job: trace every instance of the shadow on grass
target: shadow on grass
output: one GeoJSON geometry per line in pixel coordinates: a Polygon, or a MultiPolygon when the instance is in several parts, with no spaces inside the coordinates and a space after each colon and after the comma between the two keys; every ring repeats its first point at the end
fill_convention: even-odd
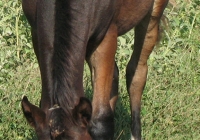
{"type": "Polygon", "coordinates": [[[126,102],[124,102],[124,101],[122,97],[119,97],[115,110],[115,135],[114,139],[117,140],[129,140],[130,138],[130,133],[131,119],[130,114],[129,99],[128,102],[126,98],[126,102]],[[127,103],[125,104],[123,103],[127,103]],[[128,106],[127,104],[128,103],[128,106]]]}

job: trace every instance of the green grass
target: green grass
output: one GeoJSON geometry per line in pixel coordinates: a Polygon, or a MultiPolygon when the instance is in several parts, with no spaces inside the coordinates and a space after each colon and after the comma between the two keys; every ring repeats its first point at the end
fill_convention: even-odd
{"type": "MultiPolygon", "coordinates": [[[[169,5],[165,12],[168,19],[168,27],[163,30],[163,38],[159,46],[155,48],[148,61],[149,68],[148,79],[143,95],[141,117],[142,115],[142,136],[144,140],[200,140],[200,49],[200,4],[199,0],[187,1],[181,0],[177,0],[175,7],[169,5]]],[[[30,29],[21,10],[20,1],[15,0],[13,1],[4,0],[0,2],[0,92],[0,139],[9,140],[36,140],[35,133],[26,122],[22,114],[20,102],[24,95],[28,96],[31,101],[38,105],[39,101],[41,88],[40,83],[40,76],[37,63],[31,44],[30,29]]],[[[122,140],[128,140],[130,137],[130,113],[129,100],[125,84],[125,68],[128,60],[132,52],[131,48],[133,41],[133,31],[131,31],[118,39],[119,47],[117,51],[116,58],[120,71],[120,90],[119,88],[120,97],[117,104],[115,116],[115,139],[122,140]]],[[[91,98],[92,91],[91,87],[88,68],[86,66],[84,80],[86,95],[91,98]]]]}

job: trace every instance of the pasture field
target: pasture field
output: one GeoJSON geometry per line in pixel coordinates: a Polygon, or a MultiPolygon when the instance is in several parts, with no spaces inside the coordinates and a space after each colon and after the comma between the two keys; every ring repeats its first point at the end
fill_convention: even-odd
{"type": "MultiPolygon", "coordinates": [[[[200,0],[177,0],[170,3],[165,11],[166,22],[162,22],[162,26],[165,26],[160,43],[154,50],[150,57],[148,62],[149,68],[148,78],[142,100],[142,109],[141,113],[142,123],[142,136],[144,140],[200,140],[200,0]]],[[[21,9],[21,1],[17,0],[1,0],[0,3],[0,140],[35,140],[37,139],[33,130],[27,123],[21,111],[21,100],[24,95],[28,96],[31,102],[38,105],[41,91],[40,80],[40,76],[37,61],[34,54],[31,41],[30,28],[25,18],[21,9]]],[[[119,38],[118,43],[119,45],[116,56],[116,60],[120,71],[120,81],[119,98],[116,109],[115,118],[115,140],[130,140],[130,120],[129,97],[126,91],[125,72],[127,62],[132,52],[132,47],[134,35],[133,30],[119,38]]],[[[90,80],[90,73],[87,66],[85,68],[84,82],[86,95],[91,99],[92,97],[92,90],[90,80]]]]}

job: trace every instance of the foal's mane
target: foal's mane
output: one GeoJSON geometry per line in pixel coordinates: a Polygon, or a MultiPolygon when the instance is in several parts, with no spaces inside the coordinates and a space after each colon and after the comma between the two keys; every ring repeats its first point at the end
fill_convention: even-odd
{"type": "Polygon", "coordinates": [[[74,46],[76,45],[73,38],[74,35],[71,30],[73,29],[72,21],[74,20],[71,14],[70,0],[60,0],[55,2],[55,19],[54,34],[55,32],[54,41],[54,52],[52,61],[53,65],[53,90],[54,88],[53,95],[53,104],[57,104],[62,107],[66,114],[71,114],[72,110],[75,106],[77,103],[79,99],[79,93],[76,93],[74,89],[74,81],[76,80],[78,72],[78,69],[75,63],[78,53],[77,55],[78,48],[74,46]]]}

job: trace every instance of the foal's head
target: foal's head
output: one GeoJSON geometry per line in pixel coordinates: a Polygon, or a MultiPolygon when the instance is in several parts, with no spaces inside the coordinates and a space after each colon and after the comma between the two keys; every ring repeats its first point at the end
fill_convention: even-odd
{"type": "Polygon", "coordinates": [[[91,138],[89,134],[87,129],[91,116],[92,109],[90,101],[85,98],[81,97],[79,103],[74,109],[70,109],[68,113],[65,112],[63,108],[57,105],[55,105],[51,108],[45,112],[40,109],[40,108],[32,104],[28,101],[27,97],[24,97],[22,101],[22,106],[23,112],[28,122],[35,130],[39,140],[91,140],[91,138]]]}

